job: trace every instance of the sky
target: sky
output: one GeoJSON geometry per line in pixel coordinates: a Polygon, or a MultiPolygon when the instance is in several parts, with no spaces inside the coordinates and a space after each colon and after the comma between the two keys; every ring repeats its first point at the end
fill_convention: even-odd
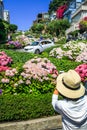
{"type": "Polygon", "coordinates": [[[33,25],[33,21],[36,20],[38,12],[39,13],[43,13],[48,12],[49,6],[49,4],[51,0],[3,0],[4,4],[4,10],[8,10],[10,13],[10,24],[14,24],[18,26],[18,30],[23,30],[23,31],[27,30],[33,25]]]}

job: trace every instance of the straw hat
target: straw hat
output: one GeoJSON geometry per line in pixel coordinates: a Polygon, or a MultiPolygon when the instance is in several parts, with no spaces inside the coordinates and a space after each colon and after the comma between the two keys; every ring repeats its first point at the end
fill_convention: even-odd
{"type": "Polygon", "coordinates": [[[60,74],[57,78],[57,86],[56,87],[60,94],[61,94],[66,97],[73,99],[79,98],[84,95],[85,91],[85,87],[81,84],[81,79],[77,72],[73,70],[69,70],[68,72],[60,74]]]}

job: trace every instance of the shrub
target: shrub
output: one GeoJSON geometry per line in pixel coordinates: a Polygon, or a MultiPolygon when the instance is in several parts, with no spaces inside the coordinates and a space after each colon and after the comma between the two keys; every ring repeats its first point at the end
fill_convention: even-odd
{"type": "Polygon", "coordinates": [[[66,43],[66,38],[64,37],[59,37],[57,42],[55,43],[58,44],[60,46],[66,43]]]}
{"type": "Polygon", "coordinates": [[[80,21],[79,26],[79,27],[82,32],[87,31],[87,17],[85,17],[80,21]]]}
{"type": "Polygon", "coordinates": [[[0,122],[8,121],[23,120],[39,118],[47,116],[55,115],[55,113],[52,107],[51,102],[52,94],[50,93],[51,94],[37,95],[39,96],[31,95],[1,95],[0,98],[0,122]]]}
{"type": "Polygon", "coordinates": [[[34,58],[36,59],[32,59],[26,62],[23,66],[23,69],[25,70],[20,69],[22,70],[20,71],[15,68],[8,70],[6,70],[6,72],[2,74],[0,78],[1,78],[1,87],[3,91],[4,95],[6,93],[31,93],[31,92],[35,94],[42,93],[52,92],[53,89],[56,82],[56,79],[58,75],[58,71],[57,71],[55,66],[46,58],[34,58]]]}
{"type": "Polygon", "coordinates": [[[22,44],[17,41],[8,41],[10,42],[6,43],[6,48],[9,49],[18,49],[22,48],[22,44]]]}
{"type": "Polygon", "coordinates": [[[42,82],[42,81],[46,80],[50,80],[48,76],[48,74],[50,74],[53,80],[54,79],[58,76],[58,71],[57,71],[55,66],[50,62],[51,61],[46,58],[35,58],[33,59],[32,59],[26,62],[23,67],[24,68],[24,72],[20,74],[24,77],[26,77],[26,79],[30,80],[31,78],[36,79],[37,79],[42,82]]]}
{"type": "Polygon", "coordinates": [[[57,67],[58,72],[62,70],[66,72],[70,69],[75,69],[77,66],[81,64],[81,62],[76,62],[65,59],[59,59],[53,58],[49,58],[52,63],[57,67]]]}
{"type": "Polygon", "coordinates": [[[5,66],[9,64],[11,64],[12,60],[12,58],[8,56],[7,56],[5,52],[0,52],[0,64],[1,66],[5,66]]]}
{"type": "Polygon", "coordinates": [[[0,72],[10,69],[7,65],[10,65],[12,61],[12,58],[8,56],[7,56],[5,52],[0,52],[0,72]]]}
{"type": "Polygon", "coordinates": [[[82,64],[78,66],[75,68],[75,71],[80,75],[82,83],[83,81],[84,83],[87,79],[87,64],[82,64]]]}
{"type": "Polygon", "coordinates": [[[82,42],[78,42],[76,45],[76,42],[73,42],[71,41],[65,44],[60,48],[61,47],[55,48],[54,48],[50,51],[49,55],[56,58],[61,59],[68,59],[78,62],[84,62],[84,64],[87,60],[87,55],[86,57],[87,53],[87,44],[86,44],[82,42]]]}

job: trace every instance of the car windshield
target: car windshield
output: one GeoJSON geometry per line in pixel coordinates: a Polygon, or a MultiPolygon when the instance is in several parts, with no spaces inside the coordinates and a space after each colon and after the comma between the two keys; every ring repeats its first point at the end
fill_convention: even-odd
{"type": "Polygon", "coordinates": [[[39,42],[33,42],[32,41],[31,46],[35,46],[39,44],[39,42]]]}
{"type": "Polygon", "coordinates": [[[26,36],[29,38],[34,38],[31,36],[26,36]]]}

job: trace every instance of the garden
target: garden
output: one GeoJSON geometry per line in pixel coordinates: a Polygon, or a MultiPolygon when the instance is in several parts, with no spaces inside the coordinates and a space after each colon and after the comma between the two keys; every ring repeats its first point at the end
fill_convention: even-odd
{"type": "MultiPolygon", "coordinates": [[[[0,49],[0,122],[11,121],[27,120],[32,119],[50,116],[56,115],[56,113],[53,109],[51,103],[52,95],[54,88],[55,90],[56,83],[56,79],[60,72],[63,71],[67,71],[70,69],[74,69],[78,72],[81,77],[82,83],[84,84],[86,80],[87,74],[87,45],[86,41],[71,41],[63,44],[62,42],[56,43],[56,46],[50,48],[45,51],[40,55],[32,54],[33,53],[19,52],[11,49],[0,49]]],[[[59,98],[62,99],[61,95],[59,98]]]]}

